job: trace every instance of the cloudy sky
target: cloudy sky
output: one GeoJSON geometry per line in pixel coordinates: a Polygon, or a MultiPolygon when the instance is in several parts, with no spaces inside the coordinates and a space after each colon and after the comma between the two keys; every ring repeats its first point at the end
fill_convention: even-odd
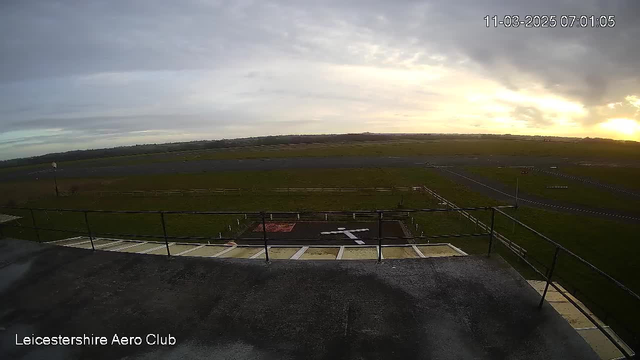
{"type": "Polygon", "coordinates": [[[325,1],[172,0],[106,1],[3,0],[0,4],[0,160],[49,152],[132,144],[281,134],[371,132],[501,133],[607,137],[640,141],[640,0],[597,1],[592,0],[494,1],[333,0],[325,1]],[[484,16],[524,15],[615,15],[614,28],[524,28],[486,27],[484,16]]]}

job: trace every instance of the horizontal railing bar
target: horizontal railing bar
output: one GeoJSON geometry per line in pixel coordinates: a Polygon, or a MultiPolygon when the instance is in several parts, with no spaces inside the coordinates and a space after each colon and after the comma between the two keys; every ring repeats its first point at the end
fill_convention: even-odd
{"type": "Polygon", "coordinates": [[[598,268],[563,246],[552,240],[543,234],[518,220],[510,215],[499,209],[495,209],[500,213],[515,222],[547,241],[578,260],[590,268],[609,280],[632,296],[637,300],[640,300],[640,296],[627,287],[623,284],[614,278],[598,268]]]}
{"type": "Polygon", "coordinates": [[[620,350],[625,357],[631,359],[631,354],[629,354],[623,346],[619,344],[617,340],[602,327],[594,317],[590,315],[588,311],[584,310],[581,306],[579,306],[577,302],[572,299],[567,295],[556,285],[552,282],[548,283],[558,292],[564,297],[576,308],[586,317],[609,339],[618,350],[620,350]]]}
{"type": "MultiPolygon", "coordinates": [[[[361,214],[394,213],[438,212],[452,212],[482,210],[489,210],[493,207],[488,206],[460,208],[435,208],[413,209],[400,209],[362,210],[342,210],[338,211],[334,210],[317,211],[313,210],[289,211],[265,211],[261,212],[241,211],[194,211],[186,210],[182,211],[174,210],[114,210],[92,209],[74,209],[52,208],[39,208],[17,207],[0,206],[1,209],[22,210],[47,211],[52,212],[75,212],[127,214],[157,214],[161,213],[170,214],[191,214],[214,215],[254,215],[258,216],[263,213],[277,215],[295,215],[324,214],[361,214]]],[[[500,206],[499,208],[514,208],[514,206],[500,206]]]]}

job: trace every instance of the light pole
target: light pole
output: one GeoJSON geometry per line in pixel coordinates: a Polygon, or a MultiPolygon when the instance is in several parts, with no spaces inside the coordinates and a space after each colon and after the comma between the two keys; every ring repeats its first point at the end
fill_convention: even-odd
{"type": "Polygon", "coordinates": [[[51,164],[54,170],[54,181],[55,187],[56,197],[59,197],[59,192],[58,187],[56,174],[57,164],[56,162],[52,162],[52,164],[51,164]]]}

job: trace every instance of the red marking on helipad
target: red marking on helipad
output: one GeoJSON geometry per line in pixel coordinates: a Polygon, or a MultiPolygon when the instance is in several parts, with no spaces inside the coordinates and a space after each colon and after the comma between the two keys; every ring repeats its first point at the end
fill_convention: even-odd
{"type": "MultiPolygon", "coordinates": [[[[290,232],[294,229],[295,223],[267,223],[266,226],[266,232],[272,232],[270,233],[279,232],[290,232]]],[[[262,224],[257,225],[253,231],[254,232],[262,232],[263,228],[262,224]]]]}

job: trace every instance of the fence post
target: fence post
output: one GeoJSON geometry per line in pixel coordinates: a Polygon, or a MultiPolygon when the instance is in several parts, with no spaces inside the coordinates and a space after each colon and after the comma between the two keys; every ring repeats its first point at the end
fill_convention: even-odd
{"type": "Polygon", "coordinates": [[[494,231],[495,215],[495,208],[491,208],[492,212],[491,219],[491,224],[489,237],[488,256],[490,256],[491,251],[492,247],[492,243],[494,235],[494,231]]]}
{"type": "Polygon", "coordinates": [[[166,228],[165,220],[163,212],[160,212],[164,238],[168,257],[170,257],[171,256],[169,248],[168,239],[166,228]]]}
{"type": "Polygon", "coordinates": [[[379,214],[378,221],[378,260],[379,264],[381,262],[382,252],[382,212],[378,210],[378,216],[379,214]]]}
{"type": "Polygon", "coordinates": [[[87,232],[89,236],[92,247],[92,251],[93,249],[95,252],[95,247],[94,245],[92,233],[88,220],[88,216],[87,211],[83,211],[84,215],[85,223],[87,228],[87,232]]]}
{"type": "Polygon", "coordinates": [[[32,219],[33,226],[36,232],[36,237],[38,242],[41,242],[41,240],[38,227],[37,226],[36,220],[34,214],[33,209],[29,208],[32,219]]]}
{"type": "Polygon", "coordinates": [[[263,236],[265,253],[265,257],[267,264],[269,261],[268,246],[268,242],[266,229],[265,218],[265,213],[263,212],[261,212],[261,216],[263,229],[263,236]]]}
{"type": "Polygon", "coordinates": [[[560,249],[560,247],[556,247],[552,263],[550,268],[549,273],[543,294],[542,295],[538,308],[541,309],[543,305],[546,295],[549,286],[552,280],[552,277],[554,269],[556,264],[560,249]]]}

